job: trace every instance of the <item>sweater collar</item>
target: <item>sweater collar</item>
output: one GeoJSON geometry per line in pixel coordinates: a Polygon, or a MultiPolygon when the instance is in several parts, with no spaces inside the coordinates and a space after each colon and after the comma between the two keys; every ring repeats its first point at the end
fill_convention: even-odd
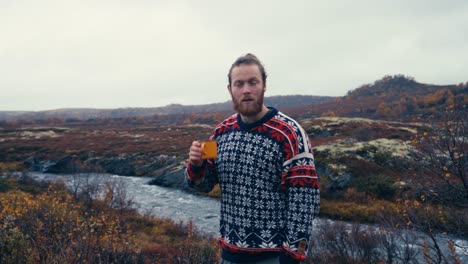
{"type": "Polygon", "coordinates": [[[268,111],[263,117],[256,121],[252,123],[244,123],[242,120],[240,115],[238,113],[237,117],[237,121],[240,127],[245,130],[249,130],[253,128],[263,124],[269,120],[273,117],[278,113],[278,110],[272,107],[268,107],[268,111]]]}

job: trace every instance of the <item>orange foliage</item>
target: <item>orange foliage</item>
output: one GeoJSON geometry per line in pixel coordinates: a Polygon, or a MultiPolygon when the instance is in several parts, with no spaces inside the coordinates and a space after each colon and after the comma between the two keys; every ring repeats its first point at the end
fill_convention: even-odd
{"type": "Polygon", "coordinates": [[[372,203],[364,204],[359,203],[355,202],[346,202],[322,199],[321,204],[320,213],[322,217],[328,217],[334,219],[345,220],[349,220],[372,223],[376,221],[380,213],[384,210],[389,213],[398,211],[396,205],[390,202],[382,200],[373,200],[372,203]]]}
{"type": "Polygon", "coordinates": [[[191,223],[187,226],[181,224],[177,225],[171,221],[152,217],[139,216],[133,212],[123,214],[109,208],[103,202],[95,201],[91,207],[76,200],[61,187],[50,186],[48,192],[34,195],[15,190],[0,193],[0,226],[0,243],[7,246],[0,248],[0,262],[21,258],[26,262],[57,263],[61,262],[70,263],[92,263],[97,262],[112,263],[134,263],[143,261],[145,263],[168,263],[176,257],[180,259],[185,263],[200,263],[209,258],[211,263],[216,261],[216,248],[214,244],[214,239],[206,238],[195,233],[195,229],[191,223]]]}

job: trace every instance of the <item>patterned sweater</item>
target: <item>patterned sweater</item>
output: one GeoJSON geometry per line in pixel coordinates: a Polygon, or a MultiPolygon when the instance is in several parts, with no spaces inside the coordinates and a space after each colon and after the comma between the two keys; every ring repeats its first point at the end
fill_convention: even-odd
{"type": "Polygon", "coordinates": [[[260,120],[251,124],[244,124],[238,114],[229,117],[216,127],[211,137],[218,142],[218,157],[214,160],[207,160],[201,168],[188,164],[186,171],[186,179],[190,186],[205,186],[209,191],[216,183],[220,183],[221,193],[220,243],[224,251],[241,254],[252,254],[266,252],[281,252],[299,262],[305,259],[309,245],[312,228],[312,221],[318,213],[320,202],[318,184],[311,144],[302,127],[296,121],[271,107],[268,113],[260,120]]]}

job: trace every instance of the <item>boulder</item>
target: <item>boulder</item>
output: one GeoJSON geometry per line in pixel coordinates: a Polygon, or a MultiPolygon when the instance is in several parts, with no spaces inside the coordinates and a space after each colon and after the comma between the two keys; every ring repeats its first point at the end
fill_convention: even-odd
{"type": "Polygon", "coordinates": [[[185,168],[184,166],[178,166],[160,171],[160,173],[156,174],[153,178],[148,184],[152,185],[156,185],[164,187],[169,187],[174,188],[183,189],[186,187],[184,174],[185,168]]]}

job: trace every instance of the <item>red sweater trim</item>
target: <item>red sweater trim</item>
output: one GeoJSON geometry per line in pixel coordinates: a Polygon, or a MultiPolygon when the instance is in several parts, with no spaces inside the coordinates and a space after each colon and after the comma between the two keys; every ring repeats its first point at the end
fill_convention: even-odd
{"type": "Polygon", "coordinates": [[[227,243],[224,239],[220,238],[218,240],[220,244],[222,249],[229,252],[234,253],[252,254],[252,255],[260,253],[271,252],[284,252],[286,256],[287,256],[297,261],[303,261],[307,258],[305,257],[307,256],[298,254],[296,252],[292,251],[287,247],[283,245],[281,248],[245,248],[234,245],[227,243]]]}
{"type": "Polygon", "coordinates": [[[296,252],[292,251],[287,247],[283,245],[283,248],[285,252],[285,255],[288,256],[293,259],[300,262],[300,261],[304,261],[306,258],[306,256],[304,255],[297,254],[296,252]]]}
{"type": "Polygon", "coordinates": [[[252,254],[268,252],[280,252],[284,250],[281,248],[247,248],[241,247],[227,243],[224,239],[220,238],[218,240],[222,248],[223,249],[229,252],[236,253],[243,253],[252,254]]]}

